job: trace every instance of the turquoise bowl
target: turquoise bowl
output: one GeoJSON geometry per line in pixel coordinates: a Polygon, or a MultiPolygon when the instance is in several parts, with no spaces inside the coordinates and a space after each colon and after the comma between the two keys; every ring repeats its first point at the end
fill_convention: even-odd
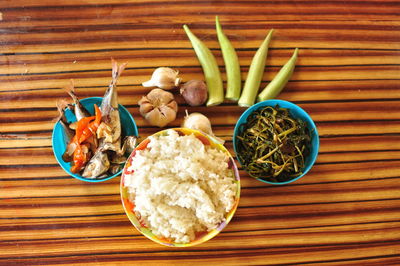
{"type": "Polygon", "coordinates": [[[318,155],[319,147],[319,137],[316,125],[308,114],[300,107],[293,103],[282,100],[274,99],[260,102],[248,108],[240,117],[234,129],[233,141],[233,145],[237,160],[243,166],[242,162],[240,160],[237,155],[237,136],[241,133],[240,131],[241,125],[246,123],[249,115],[260,108],[268,106],[274,107],[277,105],[282,108],[287,108],[293,118],[300,119],[306,122],[311,136],[310,154],[307,157],[305,161],[305,166],[302,174],[295,178],[284,182],[272,182],[259,178],[255,178],[258,180],[267,183],[277,185],[282,185],[290,183],[295,181],[299,179],[309,172],[316,160],[318,155]]]}
{"type": "MultiPolygon", "coordinates": [[[[63,128],[59,122],[57,122],[54,127],[52,135],[52,145],[54,154],[57,161],[65,172],[77,179],[82,181],[93,182],[100,182],[108,180],[120,175],[122,173],[122,169],[116,174],[99,179],[89,179],[82,176],[78,174],[75,174],[70,171],[71,163],[63,161],[62,156],[65,151],[66,147],[68,143],[64,141],[64,132],[63,128]]],[[[122,129],[122,136],[138,136],[138,130],[135,121],[127,109],[121,105],[119,105],[120,118],[122,129]]],[[[102,101],[102,97],[92,97],[86,98],[80,101],[87,110],[92,114],[94,114],[94,104],[100,106],[102,101]]],[[[76,120],[75,115],[71,111],[67,109],[66,112],[66,117],[69,122],[75,122],[76,120]]]]}

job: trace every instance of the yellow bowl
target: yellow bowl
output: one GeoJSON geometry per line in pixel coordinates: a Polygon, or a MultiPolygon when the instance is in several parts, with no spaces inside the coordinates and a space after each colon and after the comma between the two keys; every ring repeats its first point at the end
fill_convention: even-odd
{"type": "MultiPolygon", "coordinates": [[[[124,186],[124,181],[125,175],[130,174],[128,169],[137,150],[141,150],[145,149],[150,141],[148,137],[140,143],[131,154],[123,170],[121,179],[120,188],[121,198],[124,209],[129,219],[138,231],[148,238],[160,244],[173,247],[188,247],[200,244],[205,242],[217,235],[229,222],[232,218],[238,206],[240,195],[240,179],[238,170],[233,158],[227,149],[222,145],[218,143],[215,139],[196,130],[184,128],[173,128],[179,135],[190,135],[192,134],[197,138],[202,141],[203,144],[224,152],[229,156],[229,161],[228,166],[233,173],[235,179],[234,181],[237,186],[237,189],[235,197],[235,202],[231,210],[225,214],[224,221],[219,224],[216,228],[209,231],[201,232],[197,233],[195,239],[188,243],[176,243],[169,239],[158,237],[146,226],[134,212],[135,205],[129,198],[128,188],[124,186]]],[[[156,133],[152,136],[167,135],[169,130],[164,130],[156,133]]]]}

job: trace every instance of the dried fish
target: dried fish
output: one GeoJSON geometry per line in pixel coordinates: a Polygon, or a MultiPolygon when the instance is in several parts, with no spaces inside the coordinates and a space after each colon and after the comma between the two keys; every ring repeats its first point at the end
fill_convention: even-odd
{"type": "Polygon", "coordinates": [[[125,63],[119,66],[116,61],[112,58],[112,79],[110,84],[103,97],[102,103],[101,104],[100,109],[102,113],[102,121],[106,123],[111,129],[112,141],[110,142],[115,142],[121,135],[121,128],[120,117],[118,107],[117,83],[117,80],[127,64],[125,63]]]}
{"type": "Polygon", "coordinates": [[[104,95],[100,108],[96,107],[96,116],[91,116],[81,103],[75,93],[73,81],[66,90],[73,100],[73,105],[69,104],[64,101],[60,101],[57,105],[60,114],[58,119],[62,124],[67,136],[68,145],[63,160],[71,163],[75,173],[83,170],[82,176],[91,179],[98,178],[102,178],[110,174],[114,174],[121,170],[126,159],[126,151],[131,152],[136,144],[136,137],[132,136],[125,137],[121,146],[122,134],[119,110],[118,109],[117,80],[127,64],[118,65],[116,61],[112,58],[112,79],[109,86],[104,95]],[[74,124],[68,124],[64,114],[66,108],[69,108],[75,115],[78,122],[74,124]],[[85,159],[83,165],[81,161],[75,160],[75,157],[81,157],[85,159]],[[96,122],[96,126],[91,126],[92,124],[96,122]],[[76,156],[78,152],[81,156],[76,156]],[[74,127],[75,131],[70,128],[74,127]]]}
{"type": "Polygon", "coordinates": [[[109,155],[110,163],[115,164],[121,164],[125,163],[127,159],[124,155],[120,155],[114,152],[113,152],[109,153],[109,155]]]}
{"type": "Polygon", "coordinates": [[[83,172],[82,176],[91,179],[93,179],[101,175],[109,170],[110,164],[107,154],[105,152],[98,150],[90,160],[87,164],[83,172]]]}
{"type": "Polygon", "coordinates": [[[68,104],[65,99],[64,101],[62,98],[62,100],[58,100],[56,103],[57,109],[59,113],[59,118],[58,116],[57,121],[59,121],[64,130],[64,140],[67,144],[74,135],[74,132],[69,126],[70,123],[68,122],[66,117],[65,115],[65,111],[68,105],[68,104]]]}
{"type": "Polygon", "coordinates": [[[112,175],[113,175],[119,172],[123,167],[121,164],[111,164],[108,170],[108,173],[112,175]]]}
{"type": "Polygon", "coordinates": [[[69,124],[65,115],[65,111],[68,105],[68,103],[64,100],[58,100],[56,103],[57,109],[59,113],[59,117],[57,119],[58,123],[59,122],[63,129],[63,139],[66,146],[67,147],[65,152],[64,152],[62,156],[63,160],[67,162],[71,162],[73,153],[76,147],[71,141],[71,140],[74,136],[74,132],[71,128],[70,130],[69,124]]]}
{"type": "Polygon", "coordinates": [[[80,102],[78,98],[75,93],[74,84],[72,79],[69,86],[65,88],[66,92],[70,95],[73,100],[74,104],[73,110],[75,114],[77,122],[78,121],[85,117],[89,117],[90,115],[90,114],[87,110],[80,102]]]}
{"type": "Polygon", "coordinates": [[[112,142],[108,142],[104,140],[106,139],[100,139],[99,150],[104,151],[113,151],[117,153],[122,155],[123,153],[122,149],[121,148],[121,140],[120,138],[116,140],[118,141],[112,142]]]}
{"type": "Polygon", "coordinates": [[[136,146],[137,144],[138,137],[134,136],[126,136],[124,139],[122,148],[122,152],[123,150],[125,154],[131,154],[136,146]]]}

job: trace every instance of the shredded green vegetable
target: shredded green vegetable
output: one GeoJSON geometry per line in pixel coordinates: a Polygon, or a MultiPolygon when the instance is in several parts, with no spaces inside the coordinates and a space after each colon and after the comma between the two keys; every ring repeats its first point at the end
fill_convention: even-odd
{"type": "Polygon", "coordinates": [[[278,106],[272,107],[261,107],[249,116],[246,123],[242,124],[237,137],[237,154],[245,170],[253,177],[258,178],[272,182],[284,182],[293,179],[302,174],[305,163],[305,159],[309,153],[310,141],[310,133],[305,122],[299,119],[292,118],[288,109],[282,108],[278,106]]]}

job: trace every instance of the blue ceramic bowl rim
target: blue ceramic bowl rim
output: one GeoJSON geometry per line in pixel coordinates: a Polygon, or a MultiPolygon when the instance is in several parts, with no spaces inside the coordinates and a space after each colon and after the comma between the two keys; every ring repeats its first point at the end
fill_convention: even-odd
{"type": "Polygon", "coordinates": [[[316,142],[313,146],[313,150],[317,151],[313,154],[310,154],[311,160],[307,167],[304,170],[302,174],[295,178],[284,182],[272,182],[258,178],[254,178],[262,182],[275,185],[283,185],[288,184],[295,181],[299,179],[305,175],[310,171],[314,164],[318,156],[319,146],[319,136],[317,128],[314,122],[308,113],[303,109],[297,105],[291,102],[283,100],[275,99],[259,102],[245,110],[240,117],[237,122],[234,129],[233,142],[233,146],[236,157],[241,166],[243,167],[242,163],[237,155],[237,151],[236,146],[237,145],[236,138],[239,132],[239,127],[247,121],[248,116],[256,110],[261,107],[268,106],[273,106],[278,105],[284,108],[288,108],[289,111],[294,110],[301,115],[296,115],[296,117],[301,117],[301,119],[307,123],[309,129],[313,130],[314,133],[311,132],[311,136],[316,138],[316,142]]]}
{"type": "MultiPolygon", "coordinates": [[[[71,173],[69,169],[65,169],[63,163],[59,161],[63,159],[58,158],[58,157],[54,149],[57,140],[55,138],[56,131],[57,127],[60,123],[59,122],[55,123],[55,124],[53,128],[52,137],[52,149],[55,157],[58,163],[65,172],[69,175],[79,180],[94,183],[106,181],[118,176],[121,175],[122,171],[123,171],[124,167],[119,171],[115,174],[101,179],[91,179],[85,178],[79,175],[71,173]]],[[[133,131],[138,135],[138,131],[137,126],[134,119],[130,113],[123,105],[119,104],[119,108],[120,108],[129,115],[127,116],[132,123],[134,128],[133,127],[133,131]]],[[[81,99],[80,102],[83,103],[90,101],[102,101],[103,97],[89,97],[87,98],[81,99]]]]}

